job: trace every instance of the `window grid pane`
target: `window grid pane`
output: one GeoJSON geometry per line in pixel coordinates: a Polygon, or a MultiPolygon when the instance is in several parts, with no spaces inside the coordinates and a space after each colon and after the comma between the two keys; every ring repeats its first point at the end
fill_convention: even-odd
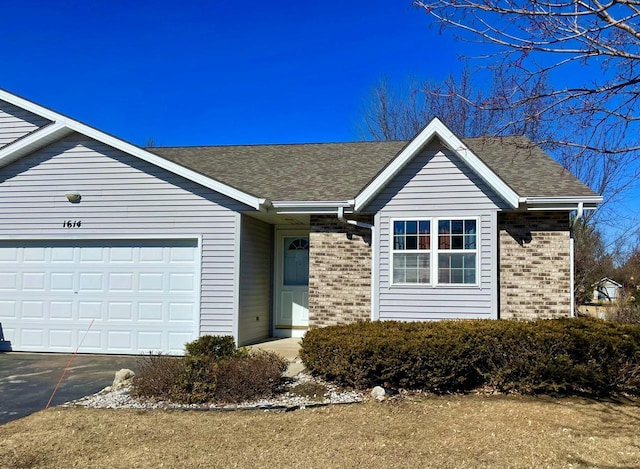
{"type": "Polygon", "coordinates": [[[393,283],[430,283],[430,255],[419,253],[395,253],[393,260],[393,283]]]}

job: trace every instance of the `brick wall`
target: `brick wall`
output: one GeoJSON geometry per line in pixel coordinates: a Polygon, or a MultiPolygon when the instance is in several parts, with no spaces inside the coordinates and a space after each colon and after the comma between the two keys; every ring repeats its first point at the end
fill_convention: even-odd
{"type": "MultiPolygon", "coordinates": [[[[358,320],[369,320],[371,315],[370,307],[371,279],[371,230],[341,223],[336,216],[311,216],[310,224],[309,295],[309,327],[317,327],[354,322],[358,320]]],[[[372,217],[360,217],[358,220],[372,224],[372,217]]]]}
{"type": "Polygon", "coordinates": [[[504,212],[499,214],[498,222],[500,231],[499,237],[500,263],[499,273],[500,283],[500,319],[530,319],[566,317],[570,315],[571,292],[570,275],[570,238],[568,214],[561,212],[504,212]]]}

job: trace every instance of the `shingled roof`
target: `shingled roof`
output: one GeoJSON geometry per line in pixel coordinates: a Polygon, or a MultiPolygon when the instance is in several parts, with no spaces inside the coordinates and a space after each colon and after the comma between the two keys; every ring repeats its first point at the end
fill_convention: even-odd
{"type": "MultiPolygon", "coordinates": [[[[400,152],[407,143],[403,141],[383,142],[221,146],[176,147],[150,147],[148,151],[180,165],[252,195],[276,201],[328,201],[351,200],[400,152]]],[[[524,137],[500,137],[464,139],[464,143],[497,175],[521,197],[589,197],[597,195],[562,167],[554,160],[524,137]]]]}

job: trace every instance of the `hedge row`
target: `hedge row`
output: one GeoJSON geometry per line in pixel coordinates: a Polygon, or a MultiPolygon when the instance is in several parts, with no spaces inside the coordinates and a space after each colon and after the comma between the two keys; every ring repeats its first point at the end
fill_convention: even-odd
{"type": "Polygon", "coordinates": [[[302,342],[301,357],[310,372],[325,379],[358,388],[380,385],[408,389],[421,389],[438,393],[469,391],[484,386],[504,392],[604,395],[623,392],[640,395],[640,325],[620,324],[585,318],[580,319],[543,320],[528,322],[484,320],[410,323],[388,321],[365,322],[309,330],[302,342]]]}

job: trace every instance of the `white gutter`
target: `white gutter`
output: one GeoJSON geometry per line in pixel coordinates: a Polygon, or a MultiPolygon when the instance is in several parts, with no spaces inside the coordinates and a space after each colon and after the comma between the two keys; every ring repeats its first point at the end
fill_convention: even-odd
{"type": "Polygon", "coordinates": [[[283,213],[294,214],[335,214],[336,207],[347,208],[351,208],[353,205],[352,201],[280,201],[271,201],[269,209],[277,214],[283,213]]]}
{"type": "Polygon", "coordinates": [[[363,222],[362,222],[355,220],[346,219],[344,216],[344,207],[340,206],[336,209],[338,209],[337,216],[340,221],[346,224],[349,224],[363,228],[369,229],[373,231],[374,225],[363,222]]]}
{"type": "Polygon", "coordinates": [[[371,320],[374,320],[376,305],[375,297],[374,272],[375,267],[374,259],[375,261],[374,250],[376,249],[375,240],[375,234],[374,225],[355,220],[346,219],[344,216],[344,207],[340,206],[337,209],[337,217],[340,222],[367,229],[369,229],[371,233],[371,269],[370,274],[371,284],[370,288],[371,316],[371,320]]]}

